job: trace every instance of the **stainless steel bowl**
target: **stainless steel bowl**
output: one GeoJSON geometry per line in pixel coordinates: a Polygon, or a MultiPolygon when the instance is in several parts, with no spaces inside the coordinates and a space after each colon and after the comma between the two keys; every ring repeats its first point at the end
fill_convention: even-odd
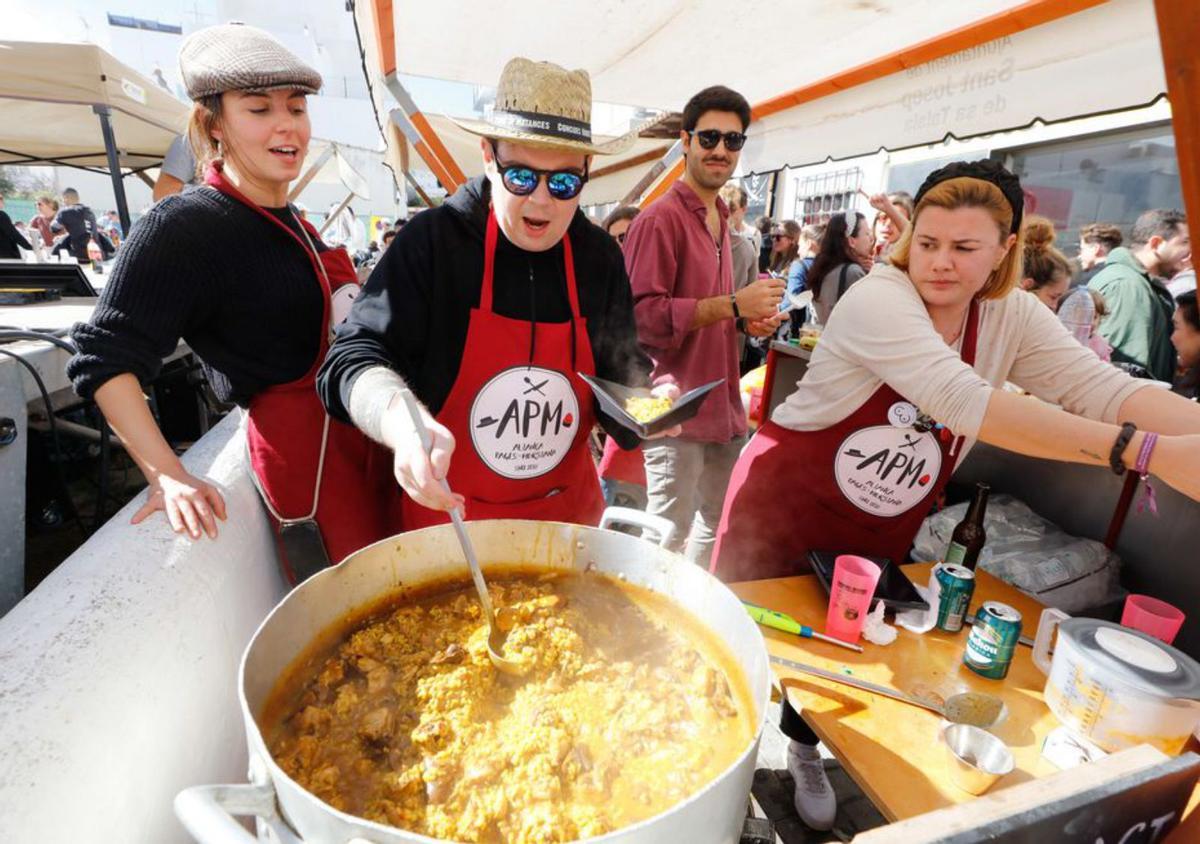
{"type": "Polygon", "coordinates": [[[1014,770],[1015,761],[1011,751],[1001,739],[981,728],[966,724],[952,724],[941,733],[946,749],[951,781],[958,787],[974,795],[980,795],[987,791],[998,779],[1014,770]]]}

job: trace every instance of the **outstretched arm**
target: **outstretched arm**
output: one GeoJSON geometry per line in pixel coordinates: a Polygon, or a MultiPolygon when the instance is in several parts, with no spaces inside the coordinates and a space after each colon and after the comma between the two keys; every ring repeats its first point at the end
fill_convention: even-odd
{"type": "MultiPolygon", "coordinates": [[[[997,390],[991,394],[979,434],[979,440],[1004,449],[1029,456],[1100,466],[1108,466],[1110,452],[1120,431],[1120,426],[1079,417],[1033,398],[997,390]]],[[[1131,395],[1122,405],[1119,418],[1139,424],[1139,429],[1122,455],[1124,466],[1132,468],[1147,432],[1160,433],[1160,439],[1152,454],[1149,467],[1153,474],[1192,499],[1200,500],[1200,405],[1154,388],[1145,388],[1131,395]]]]}

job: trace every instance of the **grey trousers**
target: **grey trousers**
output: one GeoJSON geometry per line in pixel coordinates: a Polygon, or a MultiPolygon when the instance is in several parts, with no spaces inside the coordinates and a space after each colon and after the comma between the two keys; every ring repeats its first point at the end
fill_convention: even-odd
{"type": "Polygon", "coordinates": [[[709,563],[729,479],[736,461],[748,438],[740,435],[727,443],[696,442],[672,438],[647,443],[643,448],[647,485],[647,512],[669,519],[677,527],[672,550],[681,551],[688,560],[706,568],[709,563]]]}

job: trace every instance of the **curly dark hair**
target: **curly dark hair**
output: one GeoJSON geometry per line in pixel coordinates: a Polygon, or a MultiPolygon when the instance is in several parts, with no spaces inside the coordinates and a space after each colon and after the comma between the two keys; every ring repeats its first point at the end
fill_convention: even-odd
{"type": "Polygon", "coordinates": [[[724,86],[712,86],[697,93],[685,105],[682,115],[682,130],[689,132],[694,130],[701,116],[708,111],[731,112],[739,117],[744,132],[751,122],[751,109],[749,103],[741,94],[724,86]]]}
{"type": "Polygon", "coordinates": [[[1200,311],[1197,304],[1197,292],[1194,290],[1180,294],[1176,299],[1176,303],[1180,311],[1184,318],[1195,330],[1200,331],[1200,311]]]}
{"type": "Polygon", "coordinates": [[[1152,209],[1142,213],[1134,223],[1130,237],[1131,245],[1140,246],[1148,243],[1152,237],[1158,236],[1168,240],[1177,234],[1180,226],[1187,223],[1187,216],[1183,211],[1176,209],[1152,209]]]}

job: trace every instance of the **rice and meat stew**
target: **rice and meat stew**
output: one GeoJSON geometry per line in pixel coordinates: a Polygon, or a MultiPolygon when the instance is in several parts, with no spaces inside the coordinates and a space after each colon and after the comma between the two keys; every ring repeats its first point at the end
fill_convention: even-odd
{"type": "Polygon", "coordinates": [[[273,757],[290,777],[329,805],[361,817],[437,838],[503,844],[568,841],[602,834],[663,812],[714,779],[746,749],[754,734],[754,707],[739,667],[724,645],[690,614],[659,594],[600,575],[540,570],[511,572],[489,578],[493,600],[512,619],[504,654],[527,663],[527,674],[516,679],[495,671],[486,653],[487,628],[469,580],[444,582],[390,598],[347,619],[319,639],[279,680],[260,719],[273,757]]]}

